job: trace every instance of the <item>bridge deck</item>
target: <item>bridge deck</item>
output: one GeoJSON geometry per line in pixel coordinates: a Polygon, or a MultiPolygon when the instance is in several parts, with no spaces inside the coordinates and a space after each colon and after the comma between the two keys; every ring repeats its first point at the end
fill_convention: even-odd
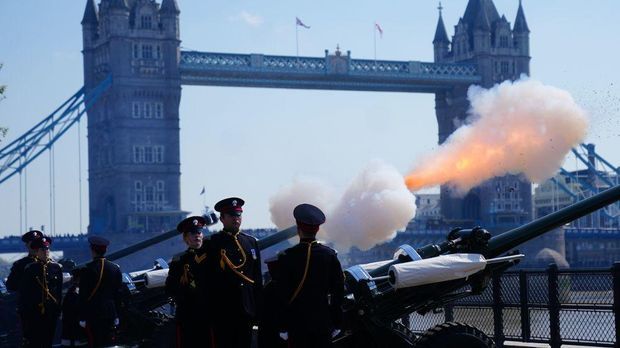
{"type": "Polygon", "coordinates": [[[477,72],[476,66],[471,64],[443,64],[414,61],[395,61],[351,59],[349,55],[327,55],[321,58],[311,57],[273,56],[258,54],[234,54],[187,51],[181,51],[180,70],[182,83],[188,85],[199,85],[278,88],[406,92],[429,93],[451,89],[456,85],[468,85],[478,83],[481,79],[477,72]]]}

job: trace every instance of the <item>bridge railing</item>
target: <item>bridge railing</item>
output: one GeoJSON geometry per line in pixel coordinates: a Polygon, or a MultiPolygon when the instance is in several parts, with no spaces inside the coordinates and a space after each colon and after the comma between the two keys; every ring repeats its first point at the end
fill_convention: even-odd
{"type": "MultiPolygon", "coordinates": [[[[251,54],[237,54],[189,51],[181,51],[180,68],[186,70],[219,71],[233,70],[238,71],[271,72],[282,72],[304,74],[308,73],[323,74],[328,72],[335,56],[315,57],[304,57],[251,54]]],[[[478,77],[477,67],[473,64],[463,64],[437,63],[413,61],[399,61],[352,59],[348,56],[337,56],[340,64],[344,61],[347,66],[345,71],[350,75],[383,76],[388,75],[392,77],[418,77],[449,78],[455,79],[462,78],[472,79],[478,77]]]]}
{"type": "Polygon", "coordinates": [[[475,326],[494,338],[500,348],[505,341],[517,341],[548,344],[553,348],[569,344],[578,344],[582,346],[615,347],[620,340],[620,262],[616,262],[610,270],[560,270],[553,264],[545,270],[524,270],[505,273],[492,280],[490,285],[482,294],[462,299],[444,308],[443,313],[412,314],[409,318],[409,326],[413,332],[422,332],[435,325],[447,321],[455,321],[467,323],[475,326]]]}

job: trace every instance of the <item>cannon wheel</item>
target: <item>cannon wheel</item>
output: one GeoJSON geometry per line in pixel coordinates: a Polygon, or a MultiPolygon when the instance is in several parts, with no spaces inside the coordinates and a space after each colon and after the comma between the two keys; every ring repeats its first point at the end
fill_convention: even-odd
{"type": "Polygon", "coordinates": [[[495,348],[495,342],[480,330],[468,324],[453,322],[446,322],[432,328],[421,334],[414,344],[414,348],[429,348],[433,347],[454,348],[460,347],[483,348],[495,348]]]}

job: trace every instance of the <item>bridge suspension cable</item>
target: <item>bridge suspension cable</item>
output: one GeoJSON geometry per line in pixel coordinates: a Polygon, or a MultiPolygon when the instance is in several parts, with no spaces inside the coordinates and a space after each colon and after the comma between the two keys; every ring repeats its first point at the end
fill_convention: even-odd
{"type": "MultiPolygon", "coordinates": [[[[81,117],[107,90],[113,82],[110,75],[91,91],[87,93],[83,87],[53,112],[21,136],[4,147],[0,151],[0,185],[16,174],[20,174],[28,165],[46,150],[49,150],[57,140],[69,130],[81,117]]],[[[50,168],[53,169],[53,155],[50,160],[50,168]]]]}

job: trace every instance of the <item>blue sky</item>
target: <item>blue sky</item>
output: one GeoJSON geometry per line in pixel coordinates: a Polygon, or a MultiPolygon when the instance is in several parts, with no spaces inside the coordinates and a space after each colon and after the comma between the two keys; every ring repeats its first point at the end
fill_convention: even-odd
{"type": "MultiPolygon", "coordinates": [[[[268,199],[297,176],[311,176],[342,188],[372,159],[383,159],[405,174],[417,158],[437,146],[437,132],[432,95],[412,94],[184,86],[181,103],[182,209],[199,213],[204,200],[210,205],[226,196],[237,195],[247,199],[244,227],[270,227],[268,199]],[[198,195],[206,185],[206,197],[198,195]]],[[[299,55],[321,57],[326,49],[333,51],[337,44],[355,58],[373,58],[373,22],[378,22],[384,30],[383,38],[377,41],[378,59],[432,61],[432,41],[437,19],[437,2],[428,0],[390,1],[236,1],[180,0],[182,48],[202,51],[295,55],[295,16],[300,18],[312,28],[299,30],[299,55]]],[[[576,0],[524,0],[523,4],[531,33],[532,77],[554,86],[568,90],[591,115],[591,127],[587,141],[596,143],[599,153],[616,165],[620,165],[620,72],[617,68],[620,54],[615,23],[620,4],[617,0],[580,1],[576,0]]],[[[17,137],[44,117],[80,88],[83,83],[81,21],[84,1],[68,0],[0,1],[0,62],[5,63],[0,75],[0,84],[8,85],[7,98],[0,103],[0,125],[10,127],[5,143],[17,137]]],[[[61,140],[56,150],[56,233],[75,233],[80,232],[77,155],[78,134],[75,128],[61,140]]],[[[28,226],[50,225],[48,157],[44,156],[30,167],[28,174],[28,226]]],[[[1,185],[0,236],[20,233],[18,178],[1,185]]],[[[466,6],[467,0],[445,0],[443,14],[449,36],[466,6]]],[[[85,127],[82,123],[83,179],[82,231],[88,224],[85,127]]],[[[497,9],[513,23],[518,5],[518,0],[495,0],[497,9]]]]}

